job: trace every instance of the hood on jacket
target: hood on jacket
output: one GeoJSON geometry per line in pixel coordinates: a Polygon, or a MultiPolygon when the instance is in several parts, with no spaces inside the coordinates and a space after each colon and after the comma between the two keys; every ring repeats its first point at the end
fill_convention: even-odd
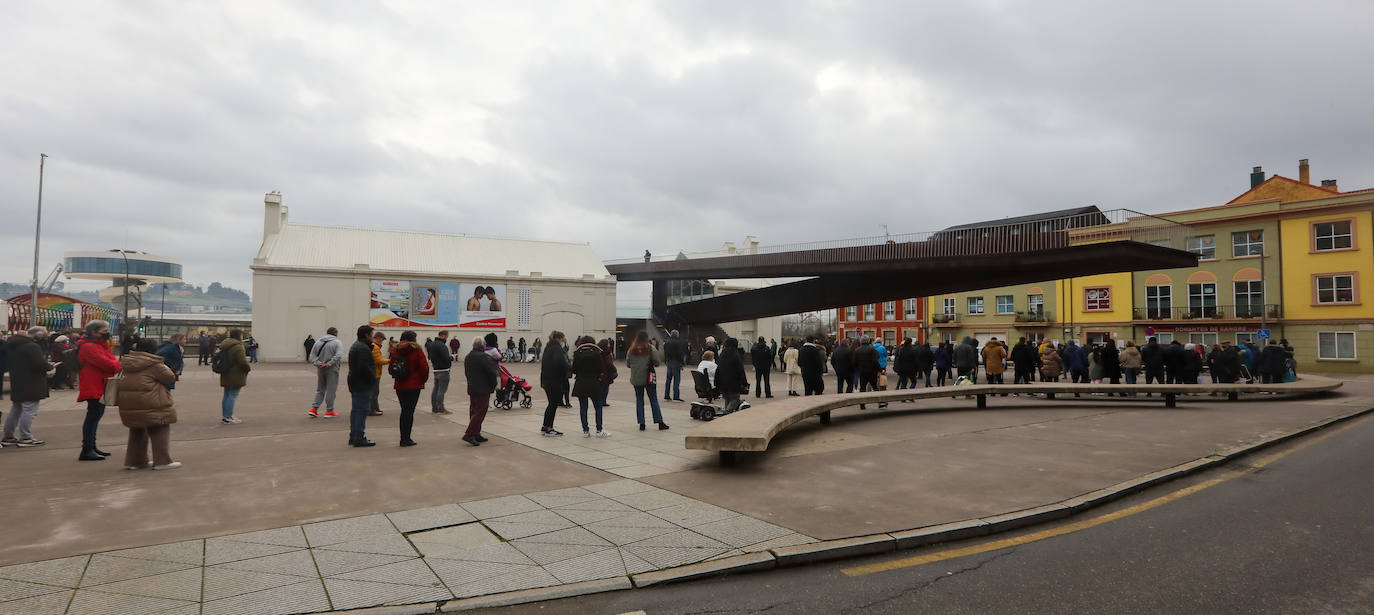
{"type": "Polygon", "coordinates": [[[236,345],[242,345],[242,341],[237,339],[231,338],[226,338],[220,343],[219,347],[224,350],[227,350],[231,348],[236,345]]]}
{"type": "Polygon", "coordinates": [[[973,345],[973,340],[971,336],[965,336],[962,341],[961,343],[965,345],[973,345]]]}
{"type": "MultiPolygon", "coordinates": [[[[394,349],[395,352],[403,352],[411,350],[422,350],[421,346],[416,342],[406,341],[396,342],[394,349]]],[[[326,336],[326,338],[321,338],[320,342],[324,342],[330,336],[326,336]]]]}
{"type": "Polygon", "coordinates": [[[125,371],[134,372],[141,371],[164,363],[161,356],[140,351],[135,351],[121,357],[121,365],[125,371]]]}

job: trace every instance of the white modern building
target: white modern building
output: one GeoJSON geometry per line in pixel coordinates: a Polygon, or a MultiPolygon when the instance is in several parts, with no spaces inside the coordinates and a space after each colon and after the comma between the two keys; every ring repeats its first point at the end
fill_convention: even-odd
{"type": "Polygon", "coordinates": [[[303,360],[306,334],[319,338],[330,325],[338,328],[342,339],[351,340],[357,327],[368,322],[391,337],[413,329],[421,340],[445,329],[462,340],[466,349],[470,339],[494,331],[503,342],[507,337],[546,338],[551,330],[561,330],[571,338],[585,333],[599,339],[615,335],[616,282],[589,244],[539,241],[467,235],[363,229],[290,223],[278,192],[265,196],[264,238],[253,264],[253,333],[261,346],[260,357],[265,360],[303,360]]]}

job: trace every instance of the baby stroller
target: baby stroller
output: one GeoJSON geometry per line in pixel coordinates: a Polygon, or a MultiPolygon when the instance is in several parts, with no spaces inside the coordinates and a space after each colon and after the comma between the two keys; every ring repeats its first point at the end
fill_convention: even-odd
{"type": "Polygon", "coordinates": [[[529,392],[532,390],[532,385],[525,380],[515,376],[503,365],[498,364],[500,375],[500,385],[496,392],[495,407],[510,410],[517,401],[521,408],[532,408],[533,400],[529,392]]]}
{"type": "Polygon", "coordinates": [[[691,370],[697,395],[702,399],[692,403],[688,414],[693,420],[710,421],[717,417],[751,407],[747,400],[741,399],[739,406],[732,410],[727,410],[723,405],[714,403],[721,395],[718,389],[711,386],[708,375],[699,371],[691,370]]]}

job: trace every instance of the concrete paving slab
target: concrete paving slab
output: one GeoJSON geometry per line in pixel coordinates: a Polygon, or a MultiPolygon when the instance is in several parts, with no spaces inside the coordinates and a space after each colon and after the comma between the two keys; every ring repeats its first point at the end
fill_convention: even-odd
{"type": "Polygon", "coordinates": [[[293,547],[241,542],[218,538],[206,539],[204,564],[208,566],[290,552],[300,549],[293,547]]]}
{"type": "Polygon", "coordinates": [[[0,603],[38,596],[67,591],[67,588],[24,582],[0,579],[0,603]]]}
{"type": "Polygon", "coordinates": [[[0,615],[63,615],[67,610],[75,590],[62,590],[61,592],[4,602],[0,602],[0,615]]]}
{"type": "Polygon", "coordinates": [[[397,529],[403,532],[412,532],[462,524],[475,521],[475,517],[457,504],[446,504],[437,506],[388,513],[387,516],[397,529]]]}
{"type": "Polygon", "coordinates": [[[318,577],[319,573],[316,565],[316,561],[309,550],[300,550],[280,554],[225,563],[218,566],[226,569],[310,577],[318,577]]]}
{"type": "Polygon", "coordinates": [[[301,583],[306,580],[301,576],[244,571],[218,567],[204,568],[204,578],[203,599],[207,602],[301,583]]]}
{"type": "Polygon", "coordinates": [[[83,555],[74,557],[64,558],[0,567],[0,579],[41,583],[64,587],[75,588],[91,557],[83,555]]]}
{"type": "Polygon", "coordinates": [[[392,604],[408,604],[453,599],[452,594],[441,584],[437,587],[427,587],[334,578],[325,578],[324,583],[334,609],[353,609],[392,604]]]}
{"type": "Polygon", "coordinates": [[[67,611],[67,615],[152,615],[178,608],[196,606],[194,602],[181,601],[162,598],[108,593],[87,589],[78,589],[67,611]]]}
{"type": "Polygon", "coordinates": [[[313,579],[298,583],[206,602],[202,608],[202,615],[288,615],[321,612],[330,610],[330,604],[321,579],[313,579]]]}
{"type": "Polygon", "coordinates": [[[614,548],[610,548],[569,559],[545,565],[545,569],[559,579],[560,583],[567,584],[627,575],[624,562],[618,550],[614,548]]]}
{"type": "MultiPolygon", "coordinates": [[[[325,577],[343,575],[362,570],[371,570],[378,567],[416,560],[414,556],[367,553],[360,553],[341,551],[332,551],[320,549],[312,552],[318,574],[325,577]]],[[[300,570],[301,574],[306,575],[310,570],[300,570]]]]}
{"type": "Polygon", "coordinates": [[[197,568],[98,585],[90,588],[102,592],[161,598],[198,603],[202,598],[203,575],[202,568],[197,568]]]}

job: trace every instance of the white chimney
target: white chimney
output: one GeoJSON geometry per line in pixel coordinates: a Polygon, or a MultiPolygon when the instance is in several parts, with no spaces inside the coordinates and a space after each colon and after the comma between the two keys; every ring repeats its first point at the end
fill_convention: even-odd
{"type": "Polygon", "coordinates": [[[278,234],[281,230],[285,223],[287,214],[287,208],[281,205],[282,199],[280,192],[273,191],[266,194],[264,198],[265,207],[264,222],[264,238],[273,235],[278,234]]]}
{"type": "Polygon", "coordinates": [[[758,252],[759,242],[757,236],[746,236],[745,241],[745,252],[748,254],[757,254],[758,252]]]}
{"type": "Polygon", "coordinates": [[[723,246],[724,252],[731,255],[736,254],[736,245],[732,242],[725,242],[723,246]]]}

